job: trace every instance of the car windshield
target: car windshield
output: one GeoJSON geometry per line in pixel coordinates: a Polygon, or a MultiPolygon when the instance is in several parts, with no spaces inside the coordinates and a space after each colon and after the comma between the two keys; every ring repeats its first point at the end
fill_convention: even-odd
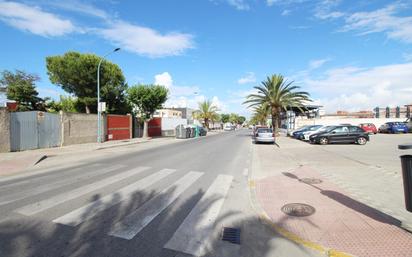
{"type": "Polygon", "coordinates": [[[260,128],[262,129],[258,129],[258,133],[272,133],[272,129],[266,128],[260,128]]]}

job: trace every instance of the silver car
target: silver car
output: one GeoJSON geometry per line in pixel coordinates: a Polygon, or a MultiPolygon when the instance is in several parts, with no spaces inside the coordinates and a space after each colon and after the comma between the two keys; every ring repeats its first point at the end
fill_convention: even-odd
{"type": "Polygon", "coordinates": [[[270,128],[258,128],[256,134],[255,139],[255,143],[275,143],[275,139],[274,137],[273,130],[270,128]]]}

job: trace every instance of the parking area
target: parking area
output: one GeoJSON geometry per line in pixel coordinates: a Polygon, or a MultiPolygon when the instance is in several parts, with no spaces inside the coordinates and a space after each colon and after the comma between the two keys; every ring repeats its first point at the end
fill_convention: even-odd
{"type": "Polygon", "coordinates": [[[283,154],[289,156],[289,159],[295,161],[297,165],[312,167],[320,172],[323,177],[339,186],[348,192],[355,199],[395,218],[399,220],[405,228],[412,230],[412,214],[405,210],[400,160],[399,156],[405,154],[412,154],[412,150],[398,150],[398,144],[412,143],[412,134],[377,134],[370,136],[370,140],[366,145],[348,144],[332,144],[326,145],[310,144],[306,142],[291,138],[279,138],[278,140],[283,154]]]}
{"type": "Polygon", "coordinates": [[[333,144],[317,147],[322,147],[322,149],[345,157],[355,161],[379,168],[383,168],[389,171],[397,172],[401,170],[399,156],[403,154],[411,154],[412,151],[398,150],[398,145],[408,143],[412,143],[412,134],[377,134],[375,135],[370,135],[370,140],[367,144],[362,146],[351,144],[333,144]]]}

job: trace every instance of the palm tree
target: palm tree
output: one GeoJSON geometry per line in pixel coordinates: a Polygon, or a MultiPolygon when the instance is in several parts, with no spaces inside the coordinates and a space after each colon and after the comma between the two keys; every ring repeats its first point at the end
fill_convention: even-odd
{"type": "Polygon", "coordinates": [[[211,119],[212,121],[215,116],[218,110],[217,106],[215,106],[210,100],[206,100],[202,102],[199,102],[198,105],[199,109],[195,112],[197,112],[197,117],[204,120],[205,125],[208,130],[209,130],[209,122],[211,119]]]}
{"type": "Polygon", "coordinates": [[[303,111],[304,103],[312,101],[308,92],[300,91],[296,91],[301,87],[292,85],[294,81],[289,82],[281,75],[275,75],[277,74],[267,77],[266,81],[262,81],[261,85],[253,87],[257,90],[257,93],[248,95],[247,100],[243,103],[248,105],[248,107],[257,107],[266,108],[270,111],[272,122],[272,126],[276,135],[278,127],[280,115],[282,111],[286,111],[289,107],[296,107],[303,111]]]}
{"type": "Polygon", "coordinates": [[[254,108],[254,112],[252,117],[252,121],[260,125],[266,125],[266,122],[270,112],[266,105],[261,105],[254,108]]]}

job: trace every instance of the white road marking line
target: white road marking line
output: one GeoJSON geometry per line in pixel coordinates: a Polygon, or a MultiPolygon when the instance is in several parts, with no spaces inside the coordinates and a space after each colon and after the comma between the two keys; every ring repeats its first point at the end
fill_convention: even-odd
{"type": "MultiPolygon", "coordinates": [[[[77,176],[71,177],[68,179],[63,179],[56,182],[49,184],[38,186],[34,188],[28,188],[27,190],[23,190],[0,198],[0,206],[13,202],[24,199],[31,196],[40,194],[46,192],[68,185],[72,184],[76,182],[76,180],[82,180],[95,176],[100,175],[122,168],[127,167],[124,165],[115,165],[100,169],[92,171],[83,173],[77,176]]],[[[99,165],[93,165],[82,168],[76,168],[72,170],[75,171],[84,169],[88,169],[97,167],[99,165]]],[[[35,180],[41,180],[36,178],[35,180]]]]}
{"type": "Polygon", "coordinates": [[[248,175],[248,168],[245,168],[243,174],[243,176],[247,177],[248,175]]]}
{"type": "Polygon", "coordinates": [[[173,202],[188,188],[198,179],[204,174],[200,172],[189,172],[184,176],[173,184],[163,190],[152,199],[147,202],[135,211],[127,216],[123,221],[117,223],[114,227],[108,234],[112,236],[130,240],[136,235],[157,216],[173,202]]]}
{"type": "Polygon", "coordinates": [[[121,189],[115,192],[105,196],[84,206],[53,220],[53,222],[71,226],[76,226],[85,221],[93,217],[100,212],[113,206],[123,201],[127,200],[131,198],[134,192],[143,190],[147,188],[157,182],[175,172],[177,170],[171,169],[164,169],[159,171],[121,189]]]}
{"type": "Polygon", "coordinates": [[[166,244],[164,247],[173,250],[182,252],[196,256],[202,256],[206,254],[207,248],[211,246],[214,237],[215,223],[222,207],[226,196],[232,182],[233,177],[228,175],[219,175],[207,191],[178,228],[171,239],[166,244]]]}
{"type": "Polygon", "coordinates": [[[136,167],[138,168],[131,169],[109,177],[94,183],[77,188],[71,191],[60,194],[55,196],[23,207],[18,209],[17,212],[26,216],[30,216],[43,211],[70,200],[74,199],[83,195],[117,182],[132,176],[149,169],[149,167],[136,167]]]}

